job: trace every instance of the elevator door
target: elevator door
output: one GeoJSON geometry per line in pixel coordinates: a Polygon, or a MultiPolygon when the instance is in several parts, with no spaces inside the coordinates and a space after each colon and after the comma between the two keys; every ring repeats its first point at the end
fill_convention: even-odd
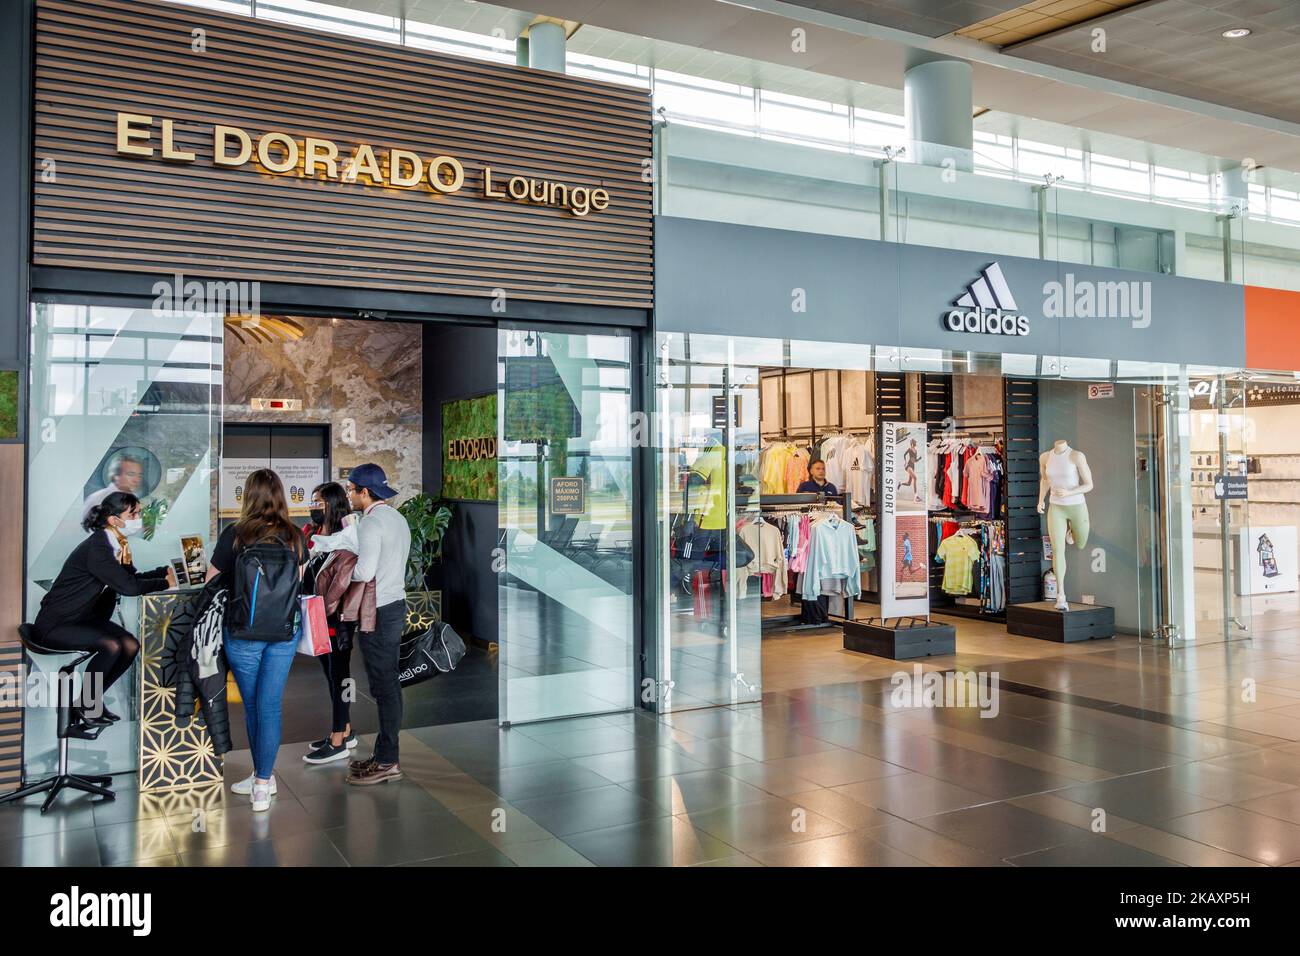
{"type": "Polygon", "coordinates": [[[238,518],[242,502],[243,479],[254,470],[268,468],[280,475],[291,514],[295,519],[308,517],[311,489],[329,479],[330,453],[329,426],[321,424],[271,423],[226,423],[223,428],[220,486],[220,518],[222,527],[238,518]]]}

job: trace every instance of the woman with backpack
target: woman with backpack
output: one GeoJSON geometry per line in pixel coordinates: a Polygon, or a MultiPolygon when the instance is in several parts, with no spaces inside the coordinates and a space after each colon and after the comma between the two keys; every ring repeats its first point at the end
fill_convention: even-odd
{"type": "Polygon", "coordinates": [[[231,588],[226,614],[225,654],[243,701],[254,774],[231,788],[235,794],[250,794],[253,811],[266,811],[277,788],[272,769],[281,741],[281,710],[283,694],[296,651],[296,621],[303,568],[308,552],[301,532],[290,520],[284,489],[278,476],[266,468],[252,472],[244,482],[241,518],[222,532],[211,556],[208,578],[225,572],[231,588]]]}
{"type": "Polygon", "coordinates": [[[326,737],[313,743],[303,759],[308,764],[319,765],[347,759],[357,740],[350,723],[350,705],[346,691],[350,676],[350,665],[356,621],[342,621],[343,602],[352,585],[351,578],[356,562],[357,540],[355,523],[349,525],[346,520],[352,512],[347,493],[339,483],[329,481],[313,490],[311,503],[313,532],[310,557],[304,579],[305,591],[323,597],[332,651],[319,657],[331,694],[332,714],[331,731],[326,737]]]}

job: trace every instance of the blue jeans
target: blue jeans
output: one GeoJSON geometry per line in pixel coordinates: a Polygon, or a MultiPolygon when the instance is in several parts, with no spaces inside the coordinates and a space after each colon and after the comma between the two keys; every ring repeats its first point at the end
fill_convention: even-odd
{"type": "Polygon", "coordinates": [[[224,643],[226,657],[243,701],[248,735],[256,778],[264,780],[271,777],[281,740],[281,709],[283,693],[296,651],[297,641],[271,642],[227,638],[224,643]]]}

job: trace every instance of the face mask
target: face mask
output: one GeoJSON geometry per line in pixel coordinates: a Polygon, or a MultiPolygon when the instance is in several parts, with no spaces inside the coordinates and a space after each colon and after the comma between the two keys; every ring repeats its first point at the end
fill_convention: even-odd
{"type": "Polygon", "coordinates": [[[323,509],[310,509],[310,519],[313,525],[317,527],[323,526],[325,522],[325,514],[323,509]]]}
{"type": "Polygon", "coordinates": [[[123,535],[129,537],[137,535],[141,533],[143,529],[143,521],[140,517],[131,519],[126,519],[125,523],[120,529],[123,535]]]}

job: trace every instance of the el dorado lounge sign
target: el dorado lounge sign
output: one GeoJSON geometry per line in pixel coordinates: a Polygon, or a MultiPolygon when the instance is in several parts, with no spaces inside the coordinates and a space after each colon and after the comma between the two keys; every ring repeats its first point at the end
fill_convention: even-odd
{"type": "MultiPolygon", "coordinates": [[[[216,124],[212,126],[213,163],[220,168],[240,168],[256,159],[262,169],[273,174],[326,179],[349,183],[369,181],[370,185],[409,189],[424,188],[441,195],[457,193],[464,187],[465,170],[461,162],[448,154],[426,158],[409,149],[395,148],[377,150],[369,144],[357,143],[345,154],[333,140],[308,136],[297,138],[285,132],[269,131],[256,138],[239,127],[216,124]]],[[[609,208],[610,196],[606,189],[564,183],[542,178],[502,175],[485,164],[482,168],[482,199],[536,204],[565,209],[574,216],[581,217],[609,208]]],[[[160,135],[155,136],[153,116],[119,111],[116,126],[118,154],[161,159],[172,163],[193,163],[197,158],[195,153],[178,147],[175,140],[175,120],[161,119],[160,135]]]]}

